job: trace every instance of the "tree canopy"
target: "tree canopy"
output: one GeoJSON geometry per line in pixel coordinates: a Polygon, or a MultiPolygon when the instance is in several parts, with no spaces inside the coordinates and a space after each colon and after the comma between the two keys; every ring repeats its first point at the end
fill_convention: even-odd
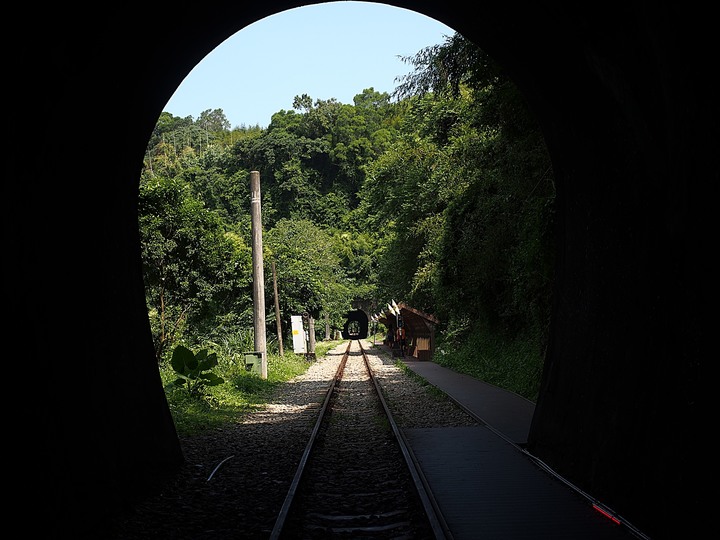
{"type": "Polygon", "coordinates": [[[365,88],[349,104],[299,94],[293,101],[293,110],[277,112],[266,129],[242,127],[231,129],[221,109],[202,111],[197,119],[162,113],[150,140],[141,181],[141,227],[149,306],[164,313],[164,324],[181,319],[203,327],[227,323],[227,311],[247,312],[249,276],[249,172],[259,170],[262,184],[262,214],[267,260],[276,262],[282,317],[303,312],[341,317],[357,301],[380,307],[393,297],[439,317],[447,334],[461,337],[478,329],[509,337],[529,332],[544,338],[550,302],[554,192],[552,170],[540,130],[522,96],[509,79],[483,51],[457,34],[404,60],[414,67],[392,95],[365,88]]]}

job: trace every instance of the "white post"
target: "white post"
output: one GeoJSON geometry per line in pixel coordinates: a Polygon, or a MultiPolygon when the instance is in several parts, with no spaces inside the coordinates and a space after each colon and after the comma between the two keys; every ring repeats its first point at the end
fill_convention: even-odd
{"type": "Polygon", "coordinates": [[[262,245],[261,196],[259,171],[251,171],[250,175],[251,185],[251,221],[252,243],[253,285],[254,301],[253,305],[254,327],[254,345],[255,351],[261,353],[261,379],[267,379],[267,364],[266,341],[264,283],[264,275],[262,245]]]}

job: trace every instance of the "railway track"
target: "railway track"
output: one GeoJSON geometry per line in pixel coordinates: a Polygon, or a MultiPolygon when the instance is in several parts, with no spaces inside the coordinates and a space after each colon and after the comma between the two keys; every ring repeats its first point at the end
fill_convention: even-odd
{"type": "Polygon", "coordinates": [[[276,540],[327,538],[341,538],[438,540],[451,537],[417,466],[388,408],[359,341],[351,340],[328,390],[314,429],[270,538],[276,540]]]}

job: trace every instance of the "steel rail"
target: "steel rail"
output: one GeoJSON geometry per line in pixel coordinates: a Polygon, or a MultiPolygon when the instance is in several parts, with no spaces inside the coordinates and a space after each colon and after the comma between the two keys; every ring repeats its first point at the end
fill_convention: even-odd
{"type": "Polygon", "coordinates": [[[341,360],[334,376],[326,392],[324,400],[312,432],[301,459],[295,475],[287,494],[282,507],[279,513],[270,536],[270,540],[278,540],[282,532],[296,494],[299,485],[305,470],[308,460],[317,438],[320,428],[322,424],[332,395],[345,367],[352,342],[349,340],[347,348],[341,360]]]}
{"type": "Polygon", "coordinates": [[[409,446],[406,438],[395,422],[394,417],[385,399],[380,385],[371,367],[362,343],[358,341],[364,361],[373,384],[403,455],[426,514],[436,540],[452,540],[453,536],[447,523],[444,518],[430,487],[421,469],[419,462],[409,446]]]}

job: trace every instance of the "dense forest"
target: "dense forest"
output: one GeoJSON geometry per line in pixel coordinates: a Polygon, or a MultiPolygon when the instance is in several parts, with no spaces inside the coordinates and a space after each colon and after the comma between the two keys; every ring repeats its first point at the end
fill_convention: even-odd
{"type": "MultiPolygon", "coordinates": [[[[400,79],[393,95],[365,88],[349,104],[297,95],[291,109],[275,112],[268,126],[230,126],[222,110],[205,110],[197,119],[162,113],[150,139],[140,180],[139,218],[147,302],[157,357],[162,362],[177,343],[212,348],[222,355],[252,349],[253,331],[250,205],[250,171],[260,171],[266,298],[273,299],[273,266],[276,273],[283,330],[290,328],[290,316],[306,312],[323,323],[316,326],[319,340],[325,337],[325,321],[341,329],[345,314],[360,302],[373,314],[394,299],[436,316],[441,322],[434,360],[475,374],[492,383],[507,387],[507,371],[525,372],[525,383],[511,389],[534,400],[536,396],[548,327],[554,257],[553,230],[554,185],[551,165],[540,130],[517,88],[488,56],[457,33],[405,60],[414,70],[400,79]]],[[[277,347],[275,312],[267,309],[268,348],[277,347]]]]}

